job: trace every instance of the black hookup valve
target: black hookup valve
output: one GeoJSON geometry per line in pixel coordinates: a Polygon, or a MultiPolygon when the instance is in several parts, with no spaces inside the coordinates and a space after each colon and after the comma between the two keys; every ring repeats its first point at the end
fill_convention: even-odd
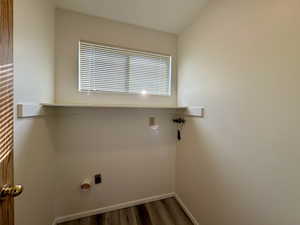
{"type": "Polygon", "coordinates": [[[173,119],[173,122],[176,123],[178,128],[177,133],[177,138],[180,142],[181,138],[181,133],[184,123],[185,125],[186,120],[183,118],[177,118],[173,119]]]}

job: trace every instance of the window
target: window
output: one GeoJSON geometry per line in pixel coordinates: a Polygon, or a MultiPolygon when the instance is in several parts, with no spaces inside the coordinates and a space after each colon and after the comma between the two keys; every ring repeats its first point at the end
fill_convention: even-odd
{"type": "Polygon", "coordinates": [[[168,96],[171,96],[171,57],[162,55],[111,47],[84,42],[79,42],[79,91],[103,91],[124,93],[145,94],[168,96]]]}

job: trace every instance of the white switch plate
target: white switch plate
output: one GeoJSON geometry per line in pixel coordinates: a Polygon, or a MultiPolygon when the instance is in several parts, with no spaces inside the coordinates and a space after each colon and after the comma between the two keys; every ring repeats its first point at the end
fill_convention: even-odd
{"type": "Polygon", "coordinates": [[[41,105],[39,104],[27,103],[23,103],[21,104],[17,104],[17,116],[20,118],[34,117],[38,116],[42,116],[43,114],[43,110],[41,105]]]}
{"type": "Polygon", "coordinates": [[[185,113],[186,116],[199,117],[203,118],[204,116],[204,111],[205,113],[204,107],[198,107],[194,106],[196,107],[188,107],[185,113]]]}

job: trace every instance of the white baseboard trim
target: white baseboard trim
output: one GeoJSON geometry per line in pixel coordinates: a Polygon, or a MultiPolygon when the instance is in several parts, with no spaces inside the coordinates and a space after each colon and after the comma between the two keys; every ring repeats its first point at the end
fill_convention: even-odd
{"type": "Polygon", "coordinates": [[[178,202],[181,206],[182,208],[190,219],[194,225],[199,225],[198,221],[196,219],[192,214],[185,204],[183,202],[180,197],[176,194],[175,193],[175,197],[178,202]]]}
{"type": "MultiPolygon", "coordinates": [[[[78,219],[85,217],[91,216],[108,212],[121,209],[130,207],[155,201],[172,197],[176,197],[176,193],[166,193],[168,194],[164,194],[150,197],[136,200],[118,204],[106,207],[90,210],[65,216],[59,217],[54,220],[53,225],[78,219]]],[[[197,225],[199,224],[194,224],[197,225]]]]}

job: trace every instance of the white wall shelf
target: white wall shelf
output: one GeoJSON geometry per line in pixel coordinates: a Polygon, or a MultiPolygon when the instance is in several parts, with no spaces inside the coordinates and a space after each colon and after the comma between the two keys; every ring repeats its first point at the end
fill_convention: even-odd
{"type": "Polygon", "coordinates": [[[59,108],[109,108],[128,109],[166,109],[183,110],[187,110],[187,107],[166,106],[151,106],[133,105],[96,105],[78,104],[55,104],[47,103],[43,103],[40,105],[44,107],[59,108]]]}
{"type": "Polygon", "coordinates": [[[204,107],[188,107],[166,106],[158,106],[128,105],[108,105],[74,104],[66,104],[44,103],[20,103],[18,104],[17,105],[17,114],[19,118],[34,117],[39,116],[43,116],[45,112],[44,109],[50,108],[54,109],[57,108],[97,108],[101,109],[105,108],[110,109],[146,109],[169,110],[174,110],[185,116],[192,117],[204,117],[204,107]]]}

